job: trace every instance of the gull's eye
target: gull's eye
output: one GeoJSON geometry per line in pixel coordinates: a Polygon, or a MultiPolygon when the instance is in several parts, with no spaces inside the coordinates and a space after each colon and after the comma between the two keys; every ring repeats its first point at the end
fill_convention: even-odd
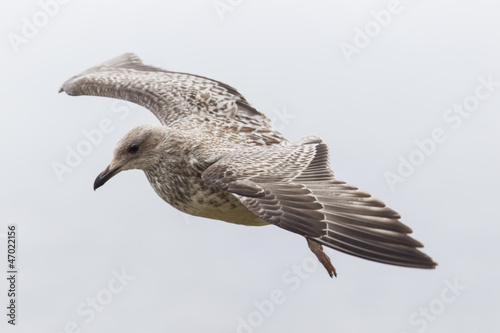
{"type": "Polygon", "coordinates": [[[135,144],[133,144],[128,147],[128,152],[131,153],[136,153],[139,149],[139,145],[135,144]]]}

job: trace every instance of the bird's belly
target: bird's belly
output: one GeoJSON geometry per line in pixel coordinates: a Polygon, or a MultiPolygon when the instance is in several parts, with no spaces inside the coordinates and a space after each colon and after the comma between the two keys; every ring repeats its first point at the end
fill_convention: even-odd
{"type": "Polygon", "coordinates": [[[213,191],[200,191],[191,197],[191,203],[181,210],[189,214],[223,221],[238,224],[252,226],[259,226],[268,225],[269,223],[258,217],[250,211],[234,196],[230,193],[220,190],[219,190],[214,193],[213,191]]]}
{"type": "Polygon", "coordinates": [[[159,179],[158,175],[151,173],[145,173],[151,185],[159,196],[165,201],[175,208],[187,214],[224,221],[231,223],[252,226],[261,226],[270,224],[258,217],[249,210],[232,194],[216,187],[208,185],[199,177],[173,177],[171,174],[169,178],[163,179],[159,179]]]}

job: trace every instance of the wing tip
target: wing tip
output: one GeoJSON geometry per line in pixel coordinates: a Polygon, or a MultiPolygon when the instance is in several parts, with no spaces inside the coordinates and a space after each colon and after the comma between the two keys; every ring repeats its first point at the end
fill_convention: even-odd
{"type": "Polygon", "coordinates": [[[435,269],[438,264],[429,256],[421,251],[417,249],[415,249],[415,251],[418,255],[415,259],[414,261],[410,261],[407,265],[401,264],[395,264],[401,266],[405,266],[413,268],[428,269],[435,269]]]}
{"type": "Polygon", "coordinates": [[[65,92],[69,95],[75,95],[79,94],[72,88],[76,87],[79,80],[85,77],[85,75],[97,72],[104,71],[112,69],[124,69],[147,70],[159,70],[159,69],[149,66],[144,65],[141,58],[134,53],[128,52],[121,55],[108,60],[98,65],[91,67],[80,74],[76,75],[65,81],[59,90],[59,93],[65,92]]]}
{"type": "Polygon", "coordinates": [[[391,265],[404,267],[424,269],[435,269],[438,264],[429,256],[412,245],[406,246],[396,246],[393,251],[391,249],[379,250],[371,249],[367,247],[360,247],[359,245],[346,243],[345,241],[340,241],[333,239],[327,240],[323,238],[314,238],[314,240],[326,246],[338,251],[361,258],[372,261],[391,265]],[[402,248],[406,251],[401,252],[402,248]]]}

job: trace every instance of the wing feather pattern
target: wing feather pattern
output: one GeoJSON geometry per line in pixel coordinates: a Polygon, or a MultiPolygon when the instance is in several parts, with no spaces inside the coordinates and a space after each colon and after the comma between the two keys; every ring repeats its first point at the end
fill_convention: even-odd
{"type": "Polygon", "coordinates": [[[139,57],[132,53],[126,53],[83,72],[66,81],[60,89],[70,95],[87,95],[117,98],[138,104],[150,110],[159,120],[163,125],[184,130],[191,129],[204,130],[214,132],[220,131],[226,133],[238,133],[233,139],[241,138],[255,141],[261,144],[273,144],[286,141],[280,133],[272,129],[270,120],[263,114],[250,105],[242,95],[234,88],[221,82],[197,75],[168,71],[156,67],[145,65],[139,57]]]}
{"type": "Polygon", "coordinates": [[[400,215],[379,200],[353,186],[335,179],[329,165],[328,147],[317,137],[308,137],[297,143],[242,150],[230,153],[207,169],[202,175],[204,181],[232,193],[252,212],[266,221],[293,232],[297,233],[331,248],[359,257],[379,262],[402,266],[425,268],[432,268],[436,265],[430,257],[418,250],[423,245],[408,235],[413,231],[399,221],[400,215]]]}

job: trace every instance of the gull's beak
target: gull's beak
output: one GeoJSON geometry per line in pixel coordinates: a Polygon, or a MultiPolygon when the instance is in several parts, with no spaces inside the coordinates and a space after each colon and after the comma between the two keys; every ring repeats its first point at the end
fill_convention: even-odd
{"type": "Polygon", "coordinates": [[[121,171],[121,167],[116,167],[111,169],[109,165],[105,170],[98,175],[94,182],[94,190],[95,190],[103,185],[110,179],[114,176],[121,171]]]}

